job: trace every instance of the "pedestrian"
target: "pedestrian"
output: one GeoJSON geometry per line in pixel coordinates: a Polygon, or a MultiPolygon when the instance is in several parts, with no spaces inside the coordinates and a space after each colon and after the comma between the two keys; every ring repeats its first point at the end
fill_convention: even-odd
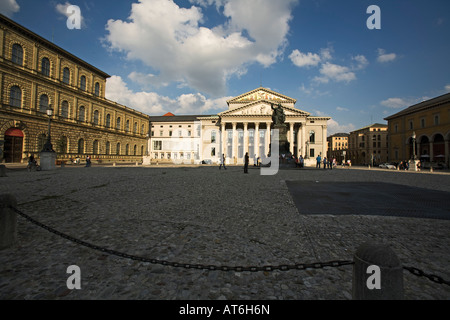
{"type": "Polygon", "coordinates": [[[300,164],[300,168],[303,168],[304,166],[304,159],[302,155],[300,155],[300,159],[299,160],[300,164]]]}
{"type": "Polygon", "coordinates": [[[90,167],[91,165],[91,157],[88,155],[86,159],[86,167],[90,167]]]}
{"type": "Polygon", "coordinates": [[[248,172],[249,158],[248,151],[245,155],[245,159],[244,172],[246,174],[248,174],[248,172]]]}
{"type": "Polygon", "coordinates": [[[327,164],[328,166],[327,159],[325,156],[323,159],[323,165],[324,169],[327,169],[327,164]]]}
{"type": "Polygon", "coordinates": [[[316,159],[317,162],[316,167],[317,168],[321,169],[320,168],[321,162],[322,159],[320,155],[318,155],[316,159]]]}
{"type": "Polygon", "coordinates": [[[227,169],[225,165],[225,154],[223,154],[222,157],[221,164],[220,162],[219,170],[221,170],[222,166],[223,166],[226,171],[227,169]]]}
{"type": "Polygon", "coordinates": [[[258,166],[257,165],[257,156],[258,155],[254,154],[254,167],[258,166]]]}

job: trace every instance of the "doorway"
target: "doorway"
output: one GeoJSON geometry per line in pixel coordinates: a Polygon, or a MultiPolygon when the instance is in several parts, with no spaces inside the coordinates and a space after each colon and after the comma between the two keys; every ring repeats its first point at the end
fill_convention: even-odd
{"type": "Polygon", "coordinates": [[[6,163],[18,163],[22,162],[23,150],[23,144],[24,136],[23,132],[19,129],[13,128],[9,128],[5,133],[4,154],[4,158],[6,163]]]}

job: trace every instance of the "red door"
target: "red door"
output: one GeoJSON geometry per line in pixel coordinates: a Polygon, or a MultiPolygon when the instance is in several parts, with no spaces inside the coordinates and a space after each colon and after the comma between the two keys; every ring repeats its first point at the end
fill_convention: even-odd
{"type": "Polygon", "coordinates": [[[22,161],[23,147],[23,142],[24,136],[21,130],[14,128],[10,128],[12,129],[7,130],[5,134],[4,153],[4,158],[7,163],[19,163],[22,161]]]}

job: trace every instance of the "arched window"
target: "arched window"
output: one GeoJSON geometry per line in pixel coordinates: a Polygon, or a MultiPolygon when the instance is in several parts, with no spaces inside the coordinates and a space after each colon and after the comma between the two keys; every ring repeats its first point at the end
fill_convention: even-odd
{"type": "Polygon", "coordinates": [[[100,85],[97,81],[95,84],[95,88],[94,95],[98,97],[100,94],[100,85]]]}
{"type": "Polygon", "coordinates": [[[44,94],[40,96],[39,107],[39,112],[44,113],[46,113],[49,105],[49,99],[47,95],[44,94]]]}
{"type": "Polygon", "coordinates": [[[70,84],[70,72],[69,68],[65,67],[63,70],[63,83],[68,84],[70,84]]]}
{"type": "Polygon", "coordinates": [[[66,136],[62,136],[58,142],[57,144],[57,148],[60,154],[61,153],[69,153],[67,152],[68,144],[68,140],[66,136]]]}
{"type": "Polygon", "coordinates": [[[141,152],[140,155],[144,155],[144,147],[142,144],[141,148],[141,152]]]}
{"type": "Polygon", "coordinates": [[[109,113],[106,117],[106,122],[105,124],[107,128],[110,128],[111,126],[111,116],[109,113]]]}
{"type": "Polygon", "coordinates": [[[133,155],[136,156],[137,154],[137,145],[134,145],[133,155]]]}
{"type": "Polygon", "coordinates": [[[94,155],[98,155],[99,153],[99,141],[97,140],[95,140],[93,144],[93,153],[94,155]]]}
{"type": "Polygon", "coordinates": [[[117,119],[116,125],[116,129],[119,130],[121,129],[121,119],[119,116],[117,119]]]}
{"type": "Polygon", "coordinates": [[[111,146],[109,140],[106,144],[106,152],[105,150],[106,155],[109,155],[110,154],[110,150],[111,146]]]}
{"type": "Polygon", "coordinates": [[[84,91],[86,91],[86,78],[83,74],[83,76],[81,76],[80,81],[80,89],[84,91]]]}
{"type": "Polygon", "coordinates": [[[84,122],[85,120],[85,107],[83,106],[82,105],[79,109],[79,114],[78,119],[80,122],[84,122]]]}
{"type": "Polygon", "coordinates": [[[10,90],[10,106],[16,107],[20,108],[22,105],[22,92],[19,86],[12,86],[10,90]]]}
{"type": "Polygon", "coordinates": [[[84,146],[84,139],[79,139],[78,144],[78,154],[83,154],[85,153],[84,146]]]}
{"type": "Polygon", "coordinates": [[[65,119],[68,119],[69,115],[69,105],[67,101],[63,101],[61,105],[61,112],[60,116],[65,119]]]}
{"type": "Polygon", "coordinates": [[[14,44],[12,47],[12,59],[11,57],[12,62],[22,66],[23,64],[23,50],[22,46],[18,44],[14,44]]]}
{"type": "Polygon", "coordinates": [[[138,124],[136,121],[134,124],[134,134],[137,134],[138,132],[138,124]]]}
{"type": "Polygon", "coordinates": [[[94,115],[93,119],[94,125],[99,125],[99,111],[97,110],[94,111],[94,115]]]}
{"type": "Polygon", "coordinates": [[[125,131],[128,132],[129,132],[130,126],[130,121],[128,120],[127,119],[126,124],[125,131]]]}
{"type": "Polygon", "coordinates": [[[50,75],[50,62],[48,58],[43,58],[41,64],[41,73],[45,76],[49,77],[50,75]]]}
{"type": "Polygon", "coordinates": [[[38,145],[37,143],[38,150],[37,150],[38,152],[42,150],[43,150],[45,144],[47,140],[46,134],[40,134],[38,137],[38,145]]]}
{"type": "Polygon", "coordinates": [[[129,144],[126,145],[125,155],[127,155],[128,157],[129,153],[129,144]]]}
{"type": "Polygon", "coordinates": [[[121,146],[120,143],[117,143],[116,150],[116,155],[120,155],[120,150],[121,146]]]}
{"type": "Polygon", "coordinates": [[[145,129],[145,125],[142,125],[141,128],[141,134],[144,135],[145,129]]]}

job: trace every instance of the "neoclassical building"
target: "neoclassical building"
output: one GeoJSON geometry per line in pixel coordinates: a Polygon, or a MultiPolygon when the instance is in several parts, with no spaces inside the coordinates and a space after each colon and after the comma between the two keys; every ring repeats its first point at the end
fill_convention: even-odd
{"type": "Polygon", "coordinates": [[[228,164],[243,164],[245,153],[249,153],[252,162],[259,157],[263,160],[268,155],[273,133],[272,115],[273,111],[271,105],[281,104],[285,114],[291,153],[296,156],[301,155],[307,159],[306,163],[313,163],[318,155],[324,156],[327,152],[327,122],[332,118],[326,117],[313,117],[307,112],[295,108],[296,100],[266,88],[261,87],[227,101],[228,109],[216,115],[200,116],[176,116],[169,114],[159,117],[150,117],[151,134],[149,142],[150,159],[147,161],[162,163],[166,162],[187,163],[195,163],[203,161],[215,163],[219,163],[221,155],[225,154],[228,164]]]}
{"type": "Polygon", "coordinates": [[[148,116],[132,109],[118,104],[105,98],[105,84],[109,75],[4,16],[0,15],[0,151],[0,162],[24,162],[32,153],[38,158],[48,134],[48,117],[46,112],[50,107],[53,111],[51,130],[52,144],[59,160],[73,159],[78,157],[83,159],[90,154],[94,161],[141,161],[146,152],[149,128],[148,116]]]}

